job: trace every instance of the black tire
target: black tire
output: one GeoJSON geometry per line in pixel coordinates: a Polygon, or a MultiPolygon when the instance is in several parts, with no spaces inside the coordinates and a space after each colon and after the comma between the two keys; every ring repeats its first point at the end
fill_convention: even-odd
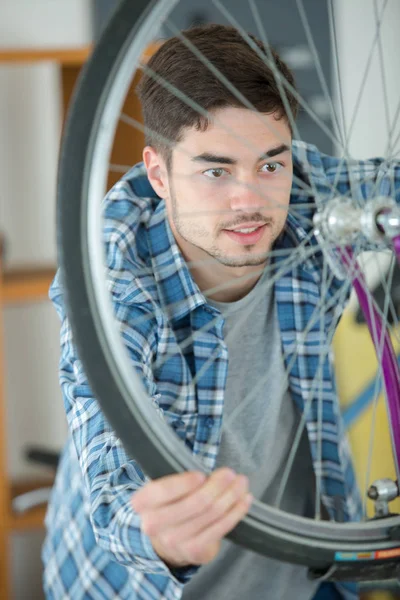
{"type": "MultiPolygon", "coordinates": [[[[115,14],[82,73],[68,118],[63,138],[58,177],[58,205],[57,210],[59,261],[65,294],[67,314],[71,325],[75,344],[94,394],[111,425],[121,439],[129,455],[138,461],[148,475],[155,478],[197,467],[198,463],[191,463],[187,455],[177,456],[163,445],[161,438],[167,425],[160,422],[161,437],[154,436],[154,425],[144,421],[138,412],[135,416],[128,400],[129,392],[118,376],[118,367],[107,343],[97,305],[90,269],[88,241],[86,236],[87,224],[87,184],[91,161],[102,112],[126,46],[140,28],[157,3],[146,0],[125,0],[115,14]]],[[[305,536],[268,523],[262,507],[253,505],[249,514],[227,537],[237,543],[265,555],[308,566],[322,574],[329,570],[334,578],[352,580],[365,577],[366,560],[335,563],[335,552],[365,552],[394,546],[388,532],[370,542],[354,541],[344,538],[344,542],[305,536]]],[[[397,576],[397,561],[385,561],[385,578],[397,576]]],[[[371,566],[383,566],[380,561],[368,562],[368,579],[372,579],[371,566]]],[[[382,578],[382,572],[376,571],[378,578],[382,578]]]]}

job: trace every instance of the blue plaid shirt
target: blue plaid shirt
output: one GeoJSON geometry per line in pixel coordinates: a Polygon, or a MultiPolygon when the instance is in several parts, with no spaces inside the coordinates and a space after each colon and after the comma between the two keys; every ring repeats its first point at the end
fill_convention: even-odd
{"type": "MultiPolygon", "coordinates": [[[[172,426],[208,471],[215,467],[221,428],[228,356],[222,333],[223,319],[209,304],[195,283],[174,239],[166,217],[165,203],[156,196],[148,181],[143,164],[137,164],[115,185],[105,199],[105,231],[109,284],[117,318],[134,367],[140,371],[149,394],[172,426]],[[213,319],[216,324],[183,350],[180,343],[213,319]],[[194,387],[193,376],[208,362],[208,366],[194,387]]],[[[48,598],[59,600],[102,599],[172,600],[181,598],[183,585],[193,576],[198,567],[170,571],[155,553],[147,536],[142,533],[139,518],[131,506],[131,495],[148,480],[138,463],[127,455],[118,437],[108,423],[91,391],[81,362],[76,352],[64,306],[63,292],[58,273],[49,293],[61,320],[60,382],[69,428],[69,436],[62,455],[46,518],[47,535],[43,549],[44,587],[48,598]]],[[[295,403],[305,414],[315,473],[321,475],[322,500],[333,519],[340,513],[345,519],[358,520],[361,515],[361,504],[338,403],[329,353],[330,341],[328,333],[338,317],[338,294],[348,294],[342,283],[331,275],[324,298],[329,310],[304,333],[320,302],[324,259],[312,234],[312,218],[316,205],[328,201],[335,194],[350,195],[350,175],[352,182],[352,197],[359,201],[377,194],[393,196],[399,191],[400,165],[377,160],[344,162],[321,154],[315,147],[299,142],[293,142],[294,175],[289,214],[285,228],[275,247],[289,252],[276,253],[274,259],[277,276],[274,286],[285,362],[289,372],[289,388],[295,403]],[[323,395],[322,456],[318,451],[318,400],[323,395]],[[282,268],[283,260],[291,253],[303,257],[288,268],[282,268]],[[326,353],[326,360],[320,365],[320,350],[326,353]]],[[[340,586],[343,597],[351,598],[350,586],[340,586]]]]}

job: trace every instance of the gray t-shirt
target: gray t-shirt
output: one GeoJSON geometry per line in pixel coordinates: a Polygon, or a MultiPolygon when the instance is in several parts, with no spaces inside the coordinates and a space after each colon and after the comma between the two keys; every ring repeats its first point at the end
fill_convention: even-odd
{"type": "MultiPolygon", "coordinates": [[[[210,304],[220,310],[225,319],[224,336],[228,348],[229,364],[224,403],[224,426],[216,467],[228,466],[249,477],[250,490],[256,498],[271,504],[275,502],[282,476],[300,419],[298,412],[288,392],[288,383],[282,355],[280,333],[273,293],[266,284],[268,275],[266,270],[253,289],[241,300],[229,304],[209,300],[210,304]]],[[[307,580],[307,568],[264,557],[224,539],[218,556],[211,563],[204,565],[183,589],[183,600],[243,600],[305,600],[312,598],[318,586],[316,582],[307,580]]],[[[281,504],[282,509],[304,516],[312,516],[315,481],[307,435],[304,430],[281,504]]]]}

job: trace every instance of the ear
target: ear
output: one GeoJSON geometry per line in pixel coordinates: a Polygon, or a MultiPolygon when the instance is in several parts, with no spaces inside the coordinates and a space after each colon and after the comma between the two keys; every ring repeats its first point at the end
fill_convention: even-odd
{"type": "Polygon", "coordinates": [[[146,146],[143,151],[143,161],[146,168],[149,181],[157,195],[164,199],[169,195],[168,175],[165,162],[161,155],[151,146],[146,146]]]}

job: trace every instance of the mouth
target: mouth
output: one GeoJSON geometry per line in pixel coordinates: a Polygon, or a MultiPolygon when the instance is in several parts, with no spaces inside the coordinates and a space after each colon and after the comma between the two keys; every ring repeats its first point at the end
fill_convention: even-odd
{"type": "Polygon", "coordinates": [[[233,230],[225,229],[222,231],[231,239],[237,243],[244,245],[251,245],[257,243],[262,237],[266,229],[270,223],[265,224],[252,226],[250,225],[240,227],[233,230]]]}

